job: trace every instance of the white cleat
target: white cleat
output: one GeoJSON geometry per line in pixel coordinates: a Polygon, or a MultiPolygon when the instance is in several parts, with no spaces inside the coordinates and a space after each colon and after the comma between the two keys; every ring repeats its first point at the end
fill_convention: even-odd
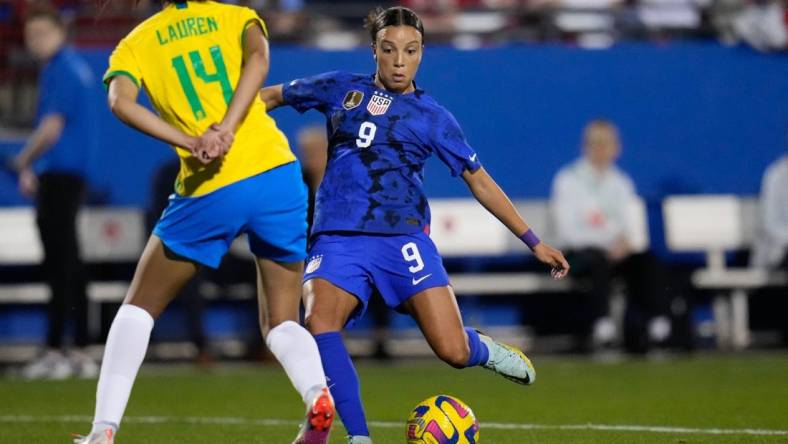
{"type": "Polygon", "coordinates": [[[532,384],[535,380],[536,375],[534,367],[530,360],[522,351],[515,347],[495,341],[490,337],[483,334],[479,333],[480,340],[488,347],[489,353],[488,361],[482,366],[493,371],[514,382],[527,385],[532,384]]]}
{"type": "Polygon", "coordinates": [[[100,367],[88,354],[82,351],[74,350],[68,354],[68,360],[75,376],[84,379],[96,379],[99,375],[100,367]]]}
{"type": "Polygon", "coordinates": [[[61,380],[69,378],[73,375],[73,369],[68,359],[60,351],[50,350],[39,358],[25,366],[22,371],[23,377],[28,380],[45,379],[61,380]]]}
{"type": "Polygon", "coordinates": [[[78,435],[74,436],[73,444],[114,444],[114,432],[111,427],[107,427],[107,428],[101,431],[92,433],[86,436],[82,436],[78,435]]]}
{"type": "Polygon", "coordinates": [[[372,441],[370,437],[364,436],[349,436],[347,437],[348,439],[347,444],[372,444],[372,441]]]}

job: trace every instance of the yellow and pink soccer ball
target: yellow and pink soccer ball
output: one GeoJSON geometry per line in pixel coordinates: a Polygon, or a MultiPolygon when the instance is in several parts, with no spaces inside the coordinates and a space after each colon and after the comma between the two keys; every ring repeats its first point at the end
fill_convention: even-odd
{"type": "Polygon", "coordinates": [[[479,440],[479,424],[473,412],[467,405],[457,398],[446,395],[437,395],[424,400],[413,409],[408,419],[407,426],[407,444],[477,444],[479,440]]]}

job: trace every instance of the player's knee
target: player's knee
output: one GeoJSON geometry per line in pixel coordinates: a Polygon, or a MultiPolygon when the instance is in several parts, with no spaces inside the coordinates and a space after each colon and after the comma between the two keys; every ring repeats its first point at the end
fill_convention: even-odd
{"type": "Polygon", "coordinates": [[[311,334],[315,335],[328,332],[340,331],[343,326],[340,320],[335,318],[334,316],[330,316],[323,313],[316,313],[314,312],[309,314],[305,318],[305,325],[307,329],[311,334]]]}
{"type": "Polygon", "coordinates": [[[157,319],[168,305],[168,301],[163,297],[144,298],[134,294],[129,294],[124,300],[125,304],[133,305],[146,311],[154,320],[157,319]]]}
{"type": "Polygon", "coordinates": [[[268,332],[288,321],[298,322],[294,319],[284,318],[285,317],[279,318],[271,318],[265,319],[261,317],[259,323],[261,331],[263,336],[267,336],[268,332]]]}
{"type": "Polygon", "coordinates": [[[447,344],[440,347],[436,350],[438,357],[445,362],[455,368],[463,368],[467,365],[470,355],[470,350],[467,344],[464,341],[456,344],[447,344]]]}

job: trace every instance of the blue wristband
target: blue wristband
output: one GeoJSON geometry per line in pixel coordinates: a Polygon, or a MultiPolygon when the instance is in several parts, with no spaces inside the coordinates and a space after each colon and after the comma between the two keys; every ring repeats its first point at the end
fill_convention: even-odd
{"type": "Polygon", "coordinates": [[[535,234],[532,229],[529,228],[524,234],[519,237],[532,251],[541,241],[535,234]]]}

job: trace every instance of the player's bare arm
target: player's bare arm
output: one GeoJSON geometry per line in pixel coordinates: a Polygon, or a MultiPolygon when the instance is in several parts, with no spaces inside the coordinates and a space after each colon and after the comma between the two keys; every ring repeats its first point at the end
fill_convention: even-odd
{"type": "Polygon", "coordinates": [[[267,41],[260,25],[252,25],[244,31],[243,52],[243,68],[235,92],[221,123],[210,126],[200,138],[196,150],[199,156],[212,159],[225,155],[229,150],[234,139],[233,135],[246,114],[258,90],[264,82],[269,70],[269,50],[267,41]]]}
{"type": "Polygon", "coordinates": [[[283,88],[283,84],[278,84],[261,89],[259,95],[262,101],[265,103],[267,111],[270,111],[280,106],[284,105],[283,88]]]}
{"type": "MultiPolygon", "coordinates": [[[[500,221],[514,234],[519,237],[529,230],[529,226],[514,206],[508,197],[484,168],[480,168],[473,172],[467,170],[463,172],[462,176],[476,200],[500,221]]],[[[569,272],[569,265],[561,252],[543,242],[540,242],[533,247],[533,251],[538,260],[551,267],[551,275],[558,279],[563,278],[569,272]]]]}
{"type": "Polygon", "coordinates": [[[147,108],[137,103],[139,88],[132,80],[124,76],[117,76],[112,78],[109,85],[108,98],[109,107],[113,114],[126,124],[142,132],[169,144],[187,149],[193,153],[197,143],[197,138],[185,134],[167,123],[147,108]]]}
{"type": "Polygon", "coordinates": [[[269,49],[267,41],[260,26],[250,26],[244,34],[243,59],[243,66],[239,80],[231,102],[220,125],[220,130],[234,132],[245,115],[256,95],[266,79],[269,69],[269,49]]]}

